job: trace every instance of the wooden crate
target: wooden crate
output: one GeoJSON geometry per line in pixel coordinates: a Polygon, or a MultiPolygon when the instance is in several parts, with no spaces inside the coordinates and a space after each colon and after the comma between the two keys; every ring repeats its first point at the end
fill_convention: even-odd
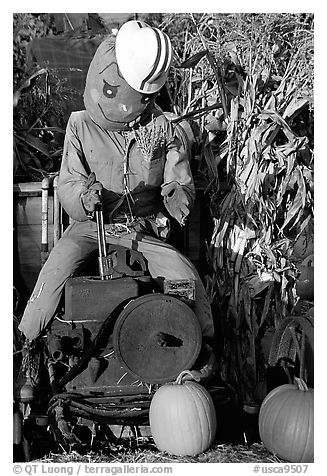
{"type": "MultiPolygon", "coordinates": [[[[19,276],[22,280],[28,291],[31,292],[36,282],[41,266],[41,202],[42,182],[28,182],[30,183],[14,184],[14,246],[14,277],[19,276]]],[[[48,203],[49,219],[49,250],[53,245],[53,196],[50,194],[48,203]]]]}

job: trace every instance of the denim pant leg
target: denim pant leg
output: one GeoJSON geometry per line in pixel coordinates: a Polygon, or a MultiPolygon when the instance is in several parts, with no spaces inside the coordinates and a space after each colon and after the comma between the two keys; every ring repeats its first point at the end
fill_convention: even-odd
{"type": "Polygon", "coordinates": [[[76,222],[71,224],[51,251],[47,260],[41,270],[36,284],[26,307],[18,329],[30,340],[35,339],[44,329],[54,316],[56,310],[60,300],[64,286],[67,280],[85,261],[88,256],[98,247],[96,237],[96,224],[87,220],[86,222],[76,222]]]}

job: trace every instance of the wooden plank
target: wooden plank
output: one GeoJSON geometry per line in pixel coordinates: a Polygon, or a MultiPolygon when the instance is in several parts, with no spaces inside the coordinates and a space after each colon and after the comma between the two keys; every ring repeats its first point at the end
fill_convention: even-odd
{"type": "MultiPolygon", "coordinates": [[[[30,196],[17,197],[15,205],[15,219],[17,225],[22,225],[35,224],[39,225],[41,230],[41,196],[30,196]]],[[[49,215],[49,222],[51,223],[53,220],[53,197],[49,197],[48,211],[49,215]]]]}
{"type": "MultiPolygon", "coordinates": [[[[28,291],[32,292],[41,268],[41,195],[37,196],[33,193],[39,190],[41,185],[39,182],[25,184],[17,184],[16,190],[18,189],[24,194],[18,193],[14,195],[14,222],[17,238],[17,251],[19,263],[19,271],[21,276],[28,291]]],[[[48,208],[49,214],[49,227],[48,231],[49,241],[49,251],[53,246],[53,198],[49,196],[49,204],[48,208]]]]}
{"type": "Polygon", "coordinates": [[[20,195],[24,195],[26,194],[31,196],[35,194],[36,193],[40,195],[41,195],[42,186],[42,182],[37,181],[39,182],[34,182],[18,183],[13,185],[13,189],[14,193],[16,193],[20,195]]]}

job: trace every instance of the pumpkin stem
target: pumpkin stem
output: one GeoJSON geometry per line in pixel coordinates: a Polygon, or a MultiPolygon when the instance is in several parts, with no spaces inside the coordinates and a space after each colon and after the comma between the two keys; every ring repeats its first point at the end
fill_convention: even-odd
{"type": "Polygon", "coordinates": [[[183,377],[186,375],[189,375],[192,379],[193,381],[194,379],[194,378],[191,371],[187,370],[185,370],[181,372],[176,379],[175,383],[180,385],[181,384],[182,384],[183,377]]]}
{"type": "Polygon", "coordinates": [[[294,377],[295,382],[298,387],[299,390],[304,391],[308,391],[308,389],[307,385],[303,379],[302,378],[294,377]]]}

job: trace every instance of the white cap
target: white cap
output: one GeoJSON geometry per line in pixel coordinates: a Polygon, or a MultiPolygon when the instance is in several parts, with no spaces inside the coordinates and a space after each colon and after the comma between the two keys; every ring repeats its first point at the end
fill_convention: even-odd
{"type": "Polygon", "coordinates": [[[152,27],[141,21],[133,20],[124,23],[118,32],[116,39],[116,56],[119,69],[126,82],[134,89],[140,92],[149,94],[157,92],[164,84],[167,78],[169,69],[172,59],[172,49],[169,37],[158,29],[152,27]]]}

